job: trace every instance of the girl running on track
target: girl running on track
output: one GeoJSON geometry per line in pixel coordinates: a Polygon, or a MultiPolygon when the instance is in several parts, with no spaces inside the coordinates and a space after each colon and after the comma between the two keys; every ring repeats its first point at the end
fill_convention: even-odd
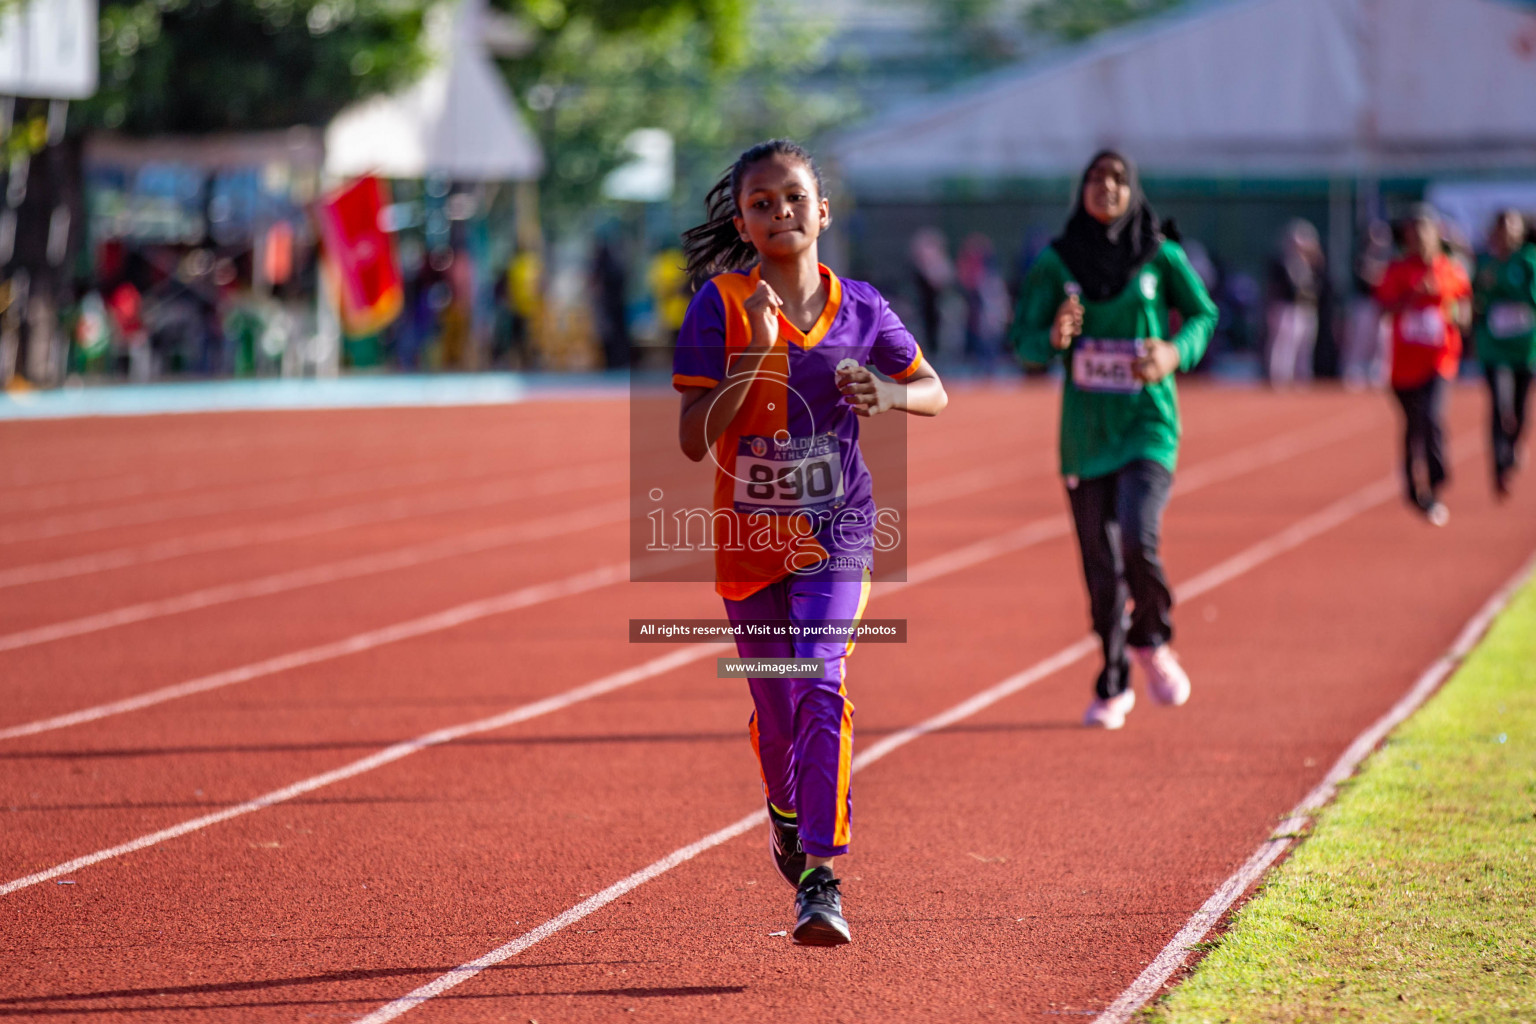
{"type": "Polygon", "coordinates": [[[1404,464],[1406,498],[1432,525],[1443,526],[1450,514],[1438,496],[1448,477],[1441,420],[1449,382],[1456,377],[1461,351],[1460,323],[1465,320],[1465,303],[1470,297],[1470,283],[1460,265],[1443,251],[1437,216],[1432,207],[1422,204],[1414,207],[1401,229],[1405,255],[1389,265],[1377,292],[1378,301],[1391,323],[1391,385],[1405,415],[1404,464]]]}
{"type": "Polygon", "coordinates": [[[1171,649],[1173,599],[1159,555],[1162,514],[1171,490],[1181,429],[1173,373],[1192,369],[1201,359],[1216,322],[1217,309],[1178,243],[1168,238],[1143,194],[1133,162],[1114,150],[1096,154],[1081,177],[1077,200],[1063,232],[1036,260],[1024,282],[1012,331],[1013,347],[1027,364],[1041,365],[1060,355],[1067,364],[1061,410],[1060,461],[1080,547],[1094,629],[1101,641],[1104,661],[1084,721],[1087,726],[1118,730],[1136,701],[1128,676],[1132,656],[1145,674],[1154,701],[1179,706],[1189,699],[1190,680],[1171,649]],[[1183,325],[1168,339],[1170,309],[1182,314],[1183,325]],[[1128,629],[1124,611],[1127,595],[1135,602],[1128,629]]]}
{"type": "Polygon", "coordinates": [[[870,591],[876,510],[859,444],[859,419],[894,410],[933,416],[948,402],[942,384],[911,335],[873,286],[840,278],[818,261],[818,240],[831,217],[821,178],[809,153],[790,141],[773,139],[746,150],[706,197],[708,221],[683,235],[690,277],[710,277],[688,308],[675,351],[673,384],[681,393],[681,449],[696,462],[710,457],[715,466],[716,580],[743,659],[820,659],[821,670],[805,677],[763,676],[748,680],[754,706],[748,731],[759,762],[768,806],[771,850],[779,873],[797,889],[795,943],[834,946],[850,941],[832,860],[849,849],[853,706],[845,690],[845,665],[870,591]],[[747,634],[745,623],[771,623],[833,631],[831,636],[763,639],[747,634]]]}
{"type": "Polygon", "coordinates": [[[1517,467],[1517,451],[1524,430],[1528,394],[1536,361],[1536,245],[1529,240],[1525,220],[1517,210],[1505,209],[1496,216],[1490,235],[1488,254],[1481,260],[1474,280],[1475,344],[1491,392],[1491,423],[1494,491],[1501,500],[1508,496],[1509,478],[1517,467]]]}

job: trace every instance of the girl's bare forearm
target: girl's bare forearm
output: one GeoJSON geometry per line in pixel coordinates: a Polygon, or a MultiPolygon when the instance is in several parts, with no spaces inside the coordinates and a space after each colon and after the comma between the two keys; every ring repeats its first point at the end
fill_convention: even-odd
{"type": "Polygon", "coordinates": [[[769,351],[747,350],[735,361],[725,379],[699,396],[683,410],[680,422],[680,443],[683,451],[692,461],[701,461],[741,410],[750,390],[750,379],[755,377],[769,351]]]}
{"type": "Polygon", "coordinates": [[[929,416],[937,416],[947,406],[947,395],[939,378],[935,376],[918,378],[897,386],[901,389],[894,408],[916,415],[929,416]]]}
{"type": "Polygon", "coordinates": [[[738,387],[727,391],[728,382],[722,382],[701,396],[684,412],[680,426],[680,443],[685,454],[693,461],[701,461],[739,411],[744,402],[746,387],[738,387]]]}

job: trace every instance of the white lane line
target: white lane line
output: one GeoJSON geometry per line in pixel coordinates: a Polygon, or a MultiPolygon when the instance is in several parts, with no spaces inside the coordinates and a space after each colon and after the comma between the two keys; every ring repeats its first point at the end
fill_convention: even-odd
{"type": "MultiPolygon", "coordinates": [[[[211,492],[289,484],[298,480],[313,480],[324,475],[326,467],[313,467],[313,472],[299,471],[260,480],[239,477],[213,478],[198,475],[187,468],[156,474],[143,472],[112,477],[85,477],[69,483],[31,489],[25,493],[26,500],[0,511],[0,515],[28,512],[40,512],[72,506],[85,506],[102,502],[144,497],[168,499],[182,492],[204,490],[211,492]]],[[[372,468],[385,474],[392,468],[406,470],[428,460],[417,460],[407,463],[376,462],[372,468]]]]}
{"type": "Polygon", "coordinates": [[[927,507],[953,499],[996,488],[1004,484],[1053,475],[1053,469],[1048,465],[1023,466],[1017,465],[1006,465],[1001,467],[982,467],[952,474],[946,477],[928,481],[909,489],[907,497],[907,508],[927,507]]]}
{"type": "Polygon", "coordinates": [[[626,462],[613,461],[574,469],[559,469],[521,481],[509,481],[422,496],[368,501],[294,519],[255,526],[218,529],[166,540],[0,570],[0,589],[118,569],[193,555],[295,539],[366,524],[387,522],[491,506],[531,497],[543,497],[620,481],[626,462]]]}
{"type": "Polygon", "coordinates": [[[1280,551],[1288,550],[1323,532],[1352,518],[1364,510],[1398,496],[1402,483],[1395,477],[1379,480],[1283,531],[1269,540],[1215,566],[1175,589],[1178,600],[1185,600],[1218,586],[1271,558],[1280,551]]]}
{"type": "MultiPolygon", "coordinates": [[[[335,478],[334,465],[313,464],[295,469],[285,465],[281,474],[254,480],[236,473],[230,476],[202,476],[187,466],[151,467],[110,477],[90,475],[28,488],[24,493],[25,500],[0,509],[0,516],[137,497],[169,498],[187,490],[229,491],[335,478]]],[[[437,467],[450,472],[454,466],[445,466],[441,458],[424,455],[422,450],[397,452],[384,443],[332,458],[343,459],[360,474],[373,473],[377,477],[419,472],[425,467],[437,467]]],[[[236,467],[248,454],[227,443],[220,451],[206,453],[236,467]]],[[[473,454],[478,458],[500,458],[514,450],[507,444],[491,449],[477,449],[473,454]]],[[[465,480],[487,475],[471,465],[460,465],[465,480]]],[[[286,449],[269,449],[255,455],[281,456],[286,449]]],[[[4,492],[0,490],[0,505],[4,505],[4,492]]]]}
{"type": "MultiPolygon", "coordinates": [[[[461,619],[454,616],[459,608],[412,622],[431,624],[448,619],[445,624],[413,631],[413,623],[404,623],[332,643],[228,670],[136,696],[29,723],[0,728],[0,741],[86,723],[321,661],[455,625],[510,609],[500,609],[495,603],[532,591],[540,594],[555,583],[526,589],[504,597],[470,604],[463,608],[496,607],[461,619]],[[373,643],[369,638],[384,637],[373,643]]],[[[1033,521],[994,537],[979,541],[910,567],[906,582],[878,584],[877,592],[885,594],[975,565],[1010,552],[1069,533],[1070,526],[1064,514],[1033,521]]],[[[1301,436],[1265,442],[1220,458],[1214,471],[1197,466],[1186,475],[1189,479],[1178,486],[1178,493],[1187,493],[1282,461],[1310,448],[1301,436]]]]}
{"type": "MultiPolygon", "coordinates": [[[[218,674],[115,703],[52,719],[0,731],[0,739],[46,731],[129,711],[185,696],[225,686],[322,660],[337,657],[380,644],[445,628],[509,609],[505,597],[486,602],[478,602],[434,616],[304,651],[218,674]]],[[[142,849],[224,820],[283,801],[400,758],[431,745],[425,737],[389,748],[405,751],[376,764],[377,754],[316,778],[329,780],[318,784],[312,778],[244,804],[92,854],[0,887],[0,896],[83,866],[142,849]]],[[[881,596],[958,571],[1010,551],[1060,535],[1065,529],[1065,520],[1044,520],[942,555],[912,567],[906,581],[882,585],[881,596]]],[[[600,680],[559,697],[532,706],[545,707],[549,710],[566,707],[580,700],[617,689],[619,685],[606,685],[601,689],[588,691],[606,681],[600,680]],[[570,694],[588,694],[567,699],[570,694]]],[[[692,648],[696,653],[687,660],[728,649],[728,644],[711,644],[692,648]]],[[[1244,470],[1239,466],[1255,469],[1267,464],[1261,458],[1244,462],[1234,462],[1227,472],[1234,475],[1244,470]]],[[[883,755],[888,740],[864,754],[858,765],[883,755]]],[[[551,585],[540,588],[527,588],[508,597],[524,595],[522,607],[535,602],[529,591],[547,590],[551,585]]],[[[504,716],[496,717],[456,728],[479,732],[485,721],[500,721],[504,716]]],[[[623,685],[649,678],[649,674],[627,677],[621,672],[613,678],[628,678],[623,685]]],[[[623,565],[615,565],[596,572],[622,575],[623,565]]],[[[583,589],[602,584],[598,575],[582,584],[583,589]]],[[[656,659],[634,670],[665,663],[665,659],[656,659]]],[[[1203,486],[1225,476],[1208,476],[1203,486]]],[[[551,596],[561,596],[578,591],[568,590],[551,596]]],[[[1269,457],[1278,460],[1281,456],[1271,452],[1269,457]]]]}
{"type": "MultiPolygon", "coordinates": [[[[186,460],[237,462],[253,458],[278,461],[297,444],[306,444],[312,431],[297,430],[264,435],[261,449],[252,451],[246,439],[231,434],[210,443],[177,444],[144,442],[96,454],[90,459],[83,459],[78,445],[74,451],[55,450],[35,457],[7,480],[0,480],[0,497],[22,490],[85,488],[109,483],[119,485],[124,481],[143,481],[147,487],[168,481],[176,490],[197,485],[199,478],[186,460]],[[38,467],[66,466],[69,472],[44,477],[35,472],[38,467]],[[126,462],[139,458],[152,447],[152,460],[124,468],[126,462]],[[113,471],[114,475],[104,476],[104,471],[113,471]]],[[[340,456],[381,459],[371,464],[383,468],[400,464],[401,452],[386,441],[365,445],[340,456]]],[[[224,486],[230,481],[214,479],[208,486],[224,486]]],[[[430,448],[404,453],[408,458],[430,448]]],[[[277,482],[285,477],[270,477],[264,482],[277,482]]],[[[417,462],[435,461],[424,454],[417,462]]]]}
{"type": "Polygon", "coordinates": [[[45,719],[0,729],[0,740],[34,735],[147,708],[158,704],[346,656],[452,628],[484,618],[605,587],[628,578],[628,561],[606,565],[545,583],[525,587],[487,599],[470,602],[433,614],[353,635],[346,638],[207,675],[128,698],[45,719]]]}
{"type": "MultiPolygon", "coordinates": [[[[386,468],[339,474],[329,477],[302,477],[270,484],[244,485],[245,494],[207,494],[195,497],[159,499],[132,505],[110,505],[101,509],[59,514],[36,521],[12,524],[0,530],[0,544],[11,544],[112,528],[168,521],[198,516],[258,510],[291,502],[341,496],[389,487],[434,483],[453,478],[449,467],[431,464],[392,472],[386,468]]],[[[487,476],[492,474],[478,473],[469,476],[487,476]]]]}
{"type": "MultiPolygon", "coordinates": [[[[1269,464],[1332,444],[1377,425],[1377,415],[1349,412],[1313,427],[1289,433],[1210,460],[1176,474],[1176,490],[1186,492],[1249,470],[1253,460],[1257,459],[1269,464]]],[[[926,507],[1000,486],[1055,474],[1054,466],[1035,467],[1012,465],[999,468],[979,468],[960,472],[910,488],[907,503],[909,508],[926,507]]]]}
{"type": "MultiPolygon", "coordinates": [[[[423,499],[395,499],[383,503],[369,502],[283,523],[217,530],[169,540],[0,570],[0,588],[102,572],[189,555],[286,540],[373,522],[381,522],[502,503],[518,497],[546,494],[563,487],[591,486],[608,481],[625,464],[611,463],[575,471],[560,471],[539,477],[521,489],[515,484],[496,485],[467,493],[436,494],[423,499]]],[[[1251,468],[1246,462],[1257,458],[1267,465],[1350,436],[1371,425],[1371,418],[1352,413],[1314,428],[1276,438],[1180,472],[1175,482],[1176,493],[1185,493],[1204,485],[1211,474],[1223,479],[1251,468]]],[[[926,485],[915,492],[914,508],[930,505],[947,498],[926,485]]],[[[976,483],[980,471],[966,471],[950,481],[958,490],[951,496],[959,496],[976,483]]],[[[998,474],[994,486],[1031,476],[1023,471],[998,474]]]]}
{"type": "MultiPolygon", "coordinates": [[[[64,863],[0,886],[1,896],[99,862],[146,848],[235,817],[278,804],[450,740],[502,727],[548,713],[640,681],[708,655],[729,650],[729,644],[701,644],[603,678],[570,691],[481,720],[441,730],[396,745],[328,773],[319,775],[249,801],[64,863]]],[[[0,739],[29,734],[127,711],[307,664],[462,623],[509,609],[505,598],[472,604],[424,619],[223,673],[72,715],[0,732],[0,739]]],[[[628,564],[617,564],[591,574],[582,589],[625,577],[628,564]]],[[[975,563],[975,559],[940,556],[951,572],[975,563]]],[[[925,563],[914,572],[924,581],[943,573],[925,563]]],[[[885,594],[912,585],[910,581],[888,585],[885,594]]],[[[556,597],[579,591],[569,589],[556,597]]]]}
{"type": "MultiPolygon", "coordinates": [[[[0,516],[28,512],[39,512],[64,506],[129,498],[151,493],[151,479],[144,475],[128,475],[89,482],[96,484],[91,494],[73,494],[76,487],[57,486],[35,489],[25,493],[25,499],[0,511],[0,516]]],[[[197,482],[188,477],[174,479],[160,490],[163,494],[194,488],[197,482]]]]}
{"type": "MultiPolygon", "coordinates": [[[[767,821],[765,811],[757,811],[641,869],[523,935],[449,972],[360,1018],[357,1024],[383,1024],[470,979],[487,968],[504,961],[586,917],[649,880],[767,821]]],[[[1316,536],[1381,503],[1382,484],[1393,481],[1374,482],[1221,563],[1177,589],[1182,600],[1190,600],[1237,577],[1316,536]]],[[[1100,643],[1091,633],[1022,671],[917,724],[882,739],[854,759],[852,771],[858,772],[919,738],[948,727],[979,712],[1092,654],[1100,643]]]]}
{"type": "Polygon", "coordinates": [[[355,1018],[355,1024],[379,1024],[389,1021],[471,979],[484,970],[508,959],[579,921],[648,881],[697,856],[766,822],[766,811],[757,811],[720,830],[676,851],[614,884],[507,944],[445,974],[361,1018],[355,1018]]]}
{"type": "Polygon", "coordinates": [[[592,508],[474,532],[392,550],[201,589],[168,598],[129,605],[104,612],[0,636],[0,653],[135,623],[233,602],[422,565],[426,563],[589,530],[626,519],[631,508],[626,500],[592,508]]]}
{"type": "MultiPolygon", "coordinates": [[[[456,627],[475,620],[604,587],[628,578],[628,562],[611,564],[548,583],[536,585],[328,643],[229,669],[127,698],[52,717],[0,729],[0,740],[15,739],[91,722],[337,658],[456,627]]],[[[1028,528],[964,548],[913,568],[908,582],[882,585],[884,593],[972,565],[1031,542],[1028,528]]],[[[1040,532],[1040,539],[1057,534],[1059,530],[1040,532]]]]}
{"type": "MultiPolygon", "coordinates": [[[[1371,424],[1371,418],[1351,415],[1323,425],[1259,443],[1197,465],[1179,474],[1175,481],[1174,495],[1186,495],[1245,474],[1267,468],[1359,433],[1371,424]]],[[[1003,553],[1071,533],[1071,523],[1065,513],[1038,519],[994,537],[968,545],[909,569],[907,583],[915,583],[989,560],[1003,553]]],[[[887,593],[898,584],[876,584],[876,592],[887,593]]]]}
{"type": "Polygon", "coordinates": [[[1248,463],[1255,458],[1267,465],[1316,450],[1382,425],[1380,418],[1374,413],[1349,412],[1310,428],[1278,436],[1250,447],[1208,460],[1175,475],[1175,494],[1201,487],[1239,475],[1255,467],[1248,463]]]}
{"type": "MultiPolygon", "coordinates": [[[[81,866],[91,864],[145,848],[208,826],[251,811],[261,809],[305,793],[310,792],[322,785],[327,785],[331,782],[352,777],[379,765],[374,763],[374,759],[382,755],[374,755],[330,773],[297,783],[291,786],[222,812],[218,812],[138,839],[67,862],[52,869],[17,880],[0,887],[0,896],[76,869],[81,866]],[[317,784],[315,779],[329,780],[317,784]]],[[[882,596],[915,584],[928,581],[948,573],[955,572],[1001,553],[1012,550],[1033,542],[1027,538],[1034,536],[1041,540],[1058,535],[1059,531],[1038,530],[1032,535],[1031,530],[1046,524],[1042,523],[1012,531],[999,537],[980,542],[920,564],[912,568],[907,581],[886,585],[882,591],[882,596]]],[[[1055,660],[1075,652],[1070,659],[1055,667],[1059,668],[1083,656],[1093,649],[1097,641],[1093,638],[1089,637],[1030,670],[1012,678],[971,700],[962,706],[972,708],[968,713],[972,713],[997,700],[1028,685],[1040,676],[1034,674],[1044,665],[1055,664],[1055,660]],[[999,691],[983,704],[975,704],[977,700],[985,698],[995,691],[999,691]],[[998,688],[1013,686],[1005,692],[998,688]]],[[[606,684],[603,689],[588,693],[589,687],[595,687],[617,678],[628,678],[621,672],[615,676],[611,676],[560,696],[536,703],[526,707],[544,707],[548,709],[538,713],[543,713],[565,707],[600,693],[606,693],[625,685],[647,678],[654,673],[636,676],[621,684],[606,684]],[[570,697],[574,694],[588,694],[585,696],[570,697]],[[551,704],[550,701],[558,701],[558,704],[551,704]]],[[[924,731],[930,731],[947,723],[942,715],[930,720],[930,723],[940,722],[925,730],[923,726],[913,727],[921,731],[906,730],[912,735],[900,734],[907,737],[892,745],[889,739],[879,744],[856,759],[856,767],[866,764],[918,736],[924,731]]],[[[249,677],[221,679],[219,675],[181,685],[184,687],[202,683],[202,689],[189,692],[196,692],[243,681],[249,677]]],[[[379,764],[397,760],[429,745],[423,742],[427,737],[405,742],[389,749],[394,750],[399,749],[404,751],[379,764]]],[[[681,661],[672,664],[682,664],[714,652],[728,650],[728,644],[711,644],[709,645],[699,645],[691,649],[694,653],[681,661]]],[[[155,703],[186,695],[185,693],[172,693],[167,691],[179,689],[174,687],[165,691],[161,691],[118,703],[122,705],[128,705],[138,700],[163,694],[155,703]]],[[[499,721],[505,716],[495,716],[494,718],[453,728],[479,732],[492,727],[481,728],[482,724],[489,721],[499,721]]],[[[268,671],[262,671],[263,675],[292,666],[288,665],[276,665],[281,659],[274,659],[265,663],[260,663],[261,666],[271,666],[268,671]]],[[[326,655],[332,657],[351,652],[339,649],[342,645],[329,645],[329,648],[316,648],[311,651],[329,650],[333,653],[326,655]]],[[[650,666],[666,663],[666,659],[656,659],[630,671],[640,671],[650,666]]],[[[747,828],[754,819],[750,816],[730,828],[747,828]]],[[[1245,463],[1248,468],[1261,468],[1265,463],[1261,460],[1245,463]]],[[[1218,479],[1224,479],[1226,476],[1211,476],[1203,483],[1197,486],[1203,486],[1218,479]]],[[[136,710],[134,706],[125,706],[118,710],[113,710],[107,713],[121,713],[121,711],[136,710]]],[[[56,728],[75,722],[56,720],[49,721],[61,723],[49,727],[56,728]]],[[[1233,475],[1242,471],[1235,463],[1228,472],[1233,475]]],[[[1286,548],[1274,547],[1270,557],[1286,548]]],[[[428,737],[443,734],[451,729],[428,734],[428,737]]],[[[1194,595],[1181,590],[1181,595],[1187,597],[1194,595]]],[[[1280,456],[1272,452],[1270,457],[1278,460],[1280,456]]],[[[515,709],[505,714],[518,714],[519,710],[515,709]]],[[[6,732],[0,732],[0,738],[6,738],[6,732]]],[[[532,716],[526,716],[515,720],[520,721],[532,716]]],[[[1286,531],[1287,535],[1294,533],[1294,527],[1292,531],[1286,531]]],[[[470,621],[467,617],[458,621],[470,621]]],[[[231,670],[237,673],[246,670],[231,670]]],[[[446,628],[446,626],[438,626],[434,628],[446,628]]],[[[419,631],[410,635],[420,635],[419,631]]],[[[462,612],[461,608],[452,611],[462,612]]],[[[455,625],[459,622],[453,622],[449,625],[455,625]]],[[[468,735],[461,732],[456,735],[468,735]]],[[[1301,543],[1298,539],[1293,543],[1301,543]]],[[[417,620],[418,624],[424,620],[417,620]]],[[[93,711],[102,709],[89,709],[93,711]]],[[[726,835],[723,831],[720,835],[726,835]]],[[[436,619],[441,617],[431,617],[436,619]]]]}
{"type": "Polygon", "coordinates": [[[1323,779],[1292,811],[1290,817],[1276,829],[1272,838],[1261,845],[1247,861],[1214,892],[1135,981],[1095,1020],[1095,1024],[1125,1024],[1153,998],[1186,960],[1192,949],[1244,893],[1248,891],[1295,841],[1317,811],[1334,798],[1339,783],[1350,777],[1390,732],[1417,710],[1463,661],[1519,589],[1531,578],[1536,562],[1534,557],[1486,602],[1468,622],[1449,649],[1418,678],[1414,685],[1393,707],[1355,739],[1323,779]]]}
{"type": "Polygon", "coordinates": [[[0,885],[0,896],[121,856],[278,804],[402,759],[420,751],[469,736],[510,726],[633,684],[726,649],[726,644],[704,644],[691,646],[538,701],[528,703],[487,718],[438,730],[391,746],[335,770],[317,775],[235,806],[185,822],[0,885]]]}

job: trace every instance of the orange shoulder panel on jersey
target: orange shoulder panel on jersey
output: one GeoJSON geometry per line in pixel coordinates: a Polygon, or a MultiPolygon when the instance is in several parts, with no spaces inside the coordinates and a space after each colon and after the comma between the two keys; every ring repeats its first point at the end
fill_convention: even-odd
{"type": "Polygon", "coordinates": [[[922,351],[919,347],[912,361],[906,368],[899,372],[892,375],[892,379],[896,381],[901,382],[908,380],[921,369],[924,364],[924,359],[922,351]]]}
{"type": "MultiPolygon", "coordinates": [[[[742,409],[717,442],[717,456],[727,471],[734,461],[737,442],[741,436],[771,436],[786,428],[789,365],[786,346],[782,337],[761,364],[756,378],[748,385],[750,389],[742,409]]],[[[732,364],[751,342],[751,330],[744,303],[756,289],[757,276],[728,272],[712,279],[724,305],[726,376],[730,376],[732,364]]]]}
{"type": "MultiPolygon", "coordinates": [[[[786,337],[782,334],[752,382],[743,407],[715,444],[717,468],[714,504],[717,511],[729,511],[735,535],[732,544],[716,544],[717,593],[730,600],[742,600],[790,574],[794,558],[824,559],[828,553],[814,537],[803,537],[790,528],[786,516],[750,517],[735,511],[736,484],[735,464],[742,437],[787,436],[789,363],[786,337]],[[753,538],[766,542],[754,548],[753,538]]],[[[750,343],[752,333],[743,303],[757,288],[758,276],[754,274],[725,273],[712,279],[724,304],[727,378],[731,364],[750,343]]]]}

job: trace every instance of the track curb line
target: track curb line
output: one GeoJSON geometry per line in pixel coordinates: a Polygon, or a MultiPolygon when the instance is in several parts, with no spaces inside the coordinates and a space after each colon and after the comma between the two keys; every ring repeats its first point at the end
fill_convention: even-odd
{"type": "Polygon", "coordinates": [[[1166,982],[1187,961],[1193,946],[1201,941],[1242,895],[1250,890],[1284,853],[1303,838],[1316,812],[1333,800],[1339,784],[1350,777],[1388,735],[1436,693],[1476,647],[1517,592],[1536,575],[1536,555],[1531,556],[1520,570],[1487,600],[1461,630],[1449,649],[1419,676],[1412,687],[1397,703],[1353,741],[1318,785],[1313,788],[1247,861],[1212,894],[1133,983],[1094,1020],[1093,1024],[1123,1024],[1161,992],[1166,982]]]}

